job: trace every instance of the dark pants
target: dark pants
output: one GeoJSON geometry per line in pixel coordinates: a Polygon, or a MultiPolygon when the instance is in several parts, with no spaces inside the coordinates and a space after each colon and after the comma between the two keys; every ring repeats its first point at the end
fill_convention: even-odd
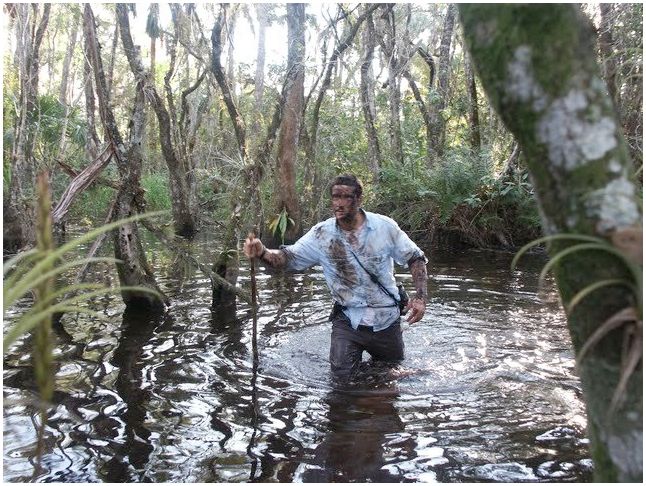
{"type": "Polygon", "coordinates": [[[375,361],[398,362],[404,358],[404,345],[401,326],[399,320],[383,330],[375,332],[369,327],[361,326],[356,331],[351,327],[350,322],[343,312],[335,309],[330,317],[332,324],[332,330],[330,354],[330,362],[332,371],[337,378],[348,379],[357,368],[361,361],[362,351],[367,351],[375,361]]]}

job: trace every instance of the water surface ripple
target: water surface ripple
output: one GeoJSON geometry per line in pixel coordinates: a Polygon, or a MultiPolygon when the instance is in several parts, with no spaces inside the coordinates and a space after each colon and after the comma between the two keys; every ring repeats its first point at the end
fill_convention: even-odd
{"type": "MultiPolygon", "coordinates": [[[[407,358],[394,371],[366,365],[355,383],[340,389],[332,384],[328,364],[330,299],[320,269],[293,276],[259,275],[258,363],[252,362],[251,309],[242,303],[235,311],[211,310],[209,280],[181,265],[157,246],[151,260],[173,304],[167,315],[155,316],[126,312],[116,297],[94,302],[108,317],[102,320],[66,315],[57,343],[57,390],[46,430],[46,450],[38,482],[367,482],[590,482],[592,467],[585,434],[586,418],[564,318],[553,289],[538,291],[536,280],[543,258],[529,255],[517,271],[509,271],[510,254],[480,251],[434,253],[431,257],[428,312],[421,322],[404,328],[407,358]]],[[[33,376],[23,340],[11,349],[4,361],[4,480],[15,483],[32,479],[37,418],[33,376]]],[[[195,251],[207,258],[213,242],[198,241],[195,251]]],[[[411,289],[411,278],[404,270],[398,277],[411,289]]],[[[239,284],[248,285],[248,269],[244,269],[239,284]]]]}

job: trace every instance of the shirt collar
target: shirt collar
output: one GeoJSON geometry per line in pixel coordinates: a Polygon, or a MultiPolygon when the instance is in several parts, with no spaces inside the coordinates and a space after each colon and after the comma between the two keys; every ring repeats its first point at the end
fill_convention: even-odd
{"type": "Polygon", "coordinates": [[[372,215],[372,213],[367,212],[362,208],[358,209],[364,214],[365,220],[366,228],[371,230],[374,229],[374,219],[372,215]]]}
{"type": "MultiPolygon", "coordinates": [[[[364,216],[364,222],[366,229],[371,230],[375,229],[374,228],[374,219],[372,215],[372,213],[366,212],[363,208],[359,208],[359,210],[364,216]]],[[[335,228],[340,229],[338,222],[334,217],[334,222],[335,228]]]]}

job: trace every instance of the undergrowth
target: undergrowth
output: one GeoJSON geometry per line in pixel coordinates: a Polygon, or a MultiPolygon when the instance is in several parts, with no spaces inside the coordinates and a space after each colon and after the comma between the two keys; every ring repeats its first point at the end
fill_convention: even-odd
{"type": "Polygon", "coordinates": [[[382,170],[376,197],[370,204],[369,208],[387,215],[396,220],[403,229],[417,235],[416,240],[433,241],[437,234],[453,234],[466,244],[481,247],[512,247],[521,245],[540,235],[540,220],[526,171],[518,170],[508,177],[498,177],[491,168],[493,164],[484,155],[476,156],[466,151],[456,151],[448,154],[431,169],[410,165],[399,167],[390,166],[382,170]]]}

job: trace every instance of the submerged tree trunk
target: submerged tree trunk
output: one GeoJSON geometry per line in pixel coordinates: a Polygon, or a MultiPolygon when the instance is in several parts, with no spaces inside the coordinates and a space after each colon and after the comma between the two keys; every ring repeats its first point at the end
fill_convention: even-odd
{"type": "MultiPolygon", "coordinates": [[[[287,5],[288,41],[288,75],[294,79],[287,96],[286,102],[284,107],[278,142],[278,152],[276,164],[275,197],[274,209],[277,216],[284,210],[294,224],[288,224],[284,236],[284,242],[293,243],[302,233],[301,213],[296,188],[296,164],[300,129],[303,118],[304,87],[305,31],[305,4],[291,3],[287,5]]],[[[277,237],[271,246],[276,246],[282,238],[277,237]]]]}
{"type": "MultiPolygon", "coordinates": [[[[119,131],[114,114],[108,100],[106,82],[96,30],[94,17],[90,4],[84,6],[84,34],[90,63],[93,69],[101,118],[107,139],[112,148],[122,182],[117,194],[113,214],[113,220],[125,218],[136,212],[142,205],[143,192],[139,184],[142,159],[140,149],[142,142],[144,126],[143,119],[144,97],[143,84],[138,82],[131,120],[131,128],[130,143],[126,147],[119,131]]],[[[119,227],[113,234],[115,257],[122,261],[117,267],[121,286],[142,286],[158,292],[165,300],[148,265],[138,232],[137,224],[133,222],[119,227]]],[[[164,302],[151,293],[130,290],[122,292],[122,297],[127,307],[144,307],[157,310],[163,308],[164,302]]]]}
{"type": "Polygon", "coordinates": [[[16,6],[18,13],[17,25],[20,93],[19,112],[16,122],[11,164],[11,177],[9,185],[8,201],[3,201],[3,252],[14,252],[35,241],[33,209],[33,198],[36,170],[33,149],[39,114],[37,105],[40,64],[40,48],[49,20],[51,4],[45,4],[39,19],[39,4],[20,4],[16,6]]]}
{"type": "MultiPolygon", "coordinates": [[[[595,59],[593,29],[575,5],[513,5],[460,4],[460,9],[465,33],[474,62],[491,101],[520,145],[531,174],[546,234],[566,233],[597,236],[608,241],[608,246],[641,261],[641,217],[638,192],[621,129],[595,59]],[[622,242],[631,234],[639,241],[634,249],[622,242]]],[[[595,465],[595,480],[602,482],[642,482],[643,423],[641,295],[635,297],[622,286],[608,284],[568,311],[568,325],[575,352],[579,354],[594,332],[607,331],[578,363],[587,409],[590,445],[595,465]],[[615,392],[624,378],[628,380],[618,409],[612,409],[615,392]],[[619,317],[633,312],[633,318],[622,321],[619,317]],[[627,345],[631,352],[622,351],[627,345]]],[[[567,307],[578,292],[596,282],[630,278],[626,264],[610,251],[580,250],[558,261],[555,274],[563,303],[567,307]]],[[[551,255],[573,243],[554,243],[549,246],[551,255]]]]}
{"type": "MultiPolygon", "coordinates": [[[[213,52],[211,59],[211,69],[221,91],[231,121],[234,127],[239,154],[242,163],[245,180],[252,187],[246,187],[235,190],[231,197],[231,208],[221,250],[212,267],[213,271],[231,285],[235,287],[239,274],[239,268],[238,241],[240,240],[242,224],[242,215],[246,207],[243,191],[249,188],[252,198],[258,189],[259,178],[257,170],[258,166],[247,167],[246,129],[242,115],[237,106],[221,64],[222,48],[222,33],[228,4],[220,5],[220,12],[212,29],[211,40],[213,52]]],[[[214,281],[212,287],[212,307],[235,306],[235,293],[214,281]]]]}

